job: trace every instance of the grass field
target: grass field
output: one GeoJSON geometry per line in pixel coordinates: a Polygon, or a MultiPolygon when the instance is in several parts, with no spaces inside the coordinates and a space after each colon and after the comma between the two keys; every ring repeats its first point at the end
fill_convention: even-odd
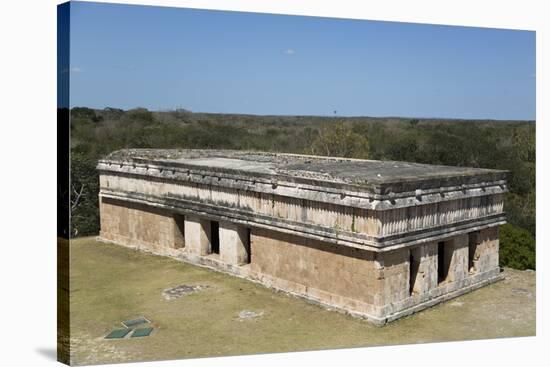
{"type": "Polygon", "coordinates": [[[364,321],[308,303],[304,300],[276,292],[248,281],[188,264],[110,244],[101,243],[90,237],[70,241],[70,252],[71,359],[74,364],[90,364],[230,355],[402,344],[535,335],[535,272],[505,269],[505,280],[382,327],[376,327],[364,321]],[[114,329],[122,327],[121,321],[143,316],[151,321],[154,331],[149,337],[105,341],[104,336],[114,329]],[[176,299],[166,300],[162,294],[163,290],[180,285],[200,285],[208,287],[176,299]],[[252,311],[261,316],[249,318],[239,318],[241,311],[252,311]]]}

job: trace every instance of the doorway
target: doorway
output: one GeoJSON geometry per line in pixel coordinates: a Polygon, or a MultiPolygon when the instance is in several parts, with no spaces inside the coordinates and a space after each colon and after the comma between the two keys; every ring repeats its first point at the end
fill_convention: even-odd
{"type": "Polygon", "coordinates": [[[220,253],[219,232],[219,222],[215,221],[211,221],[211,227],[210,225],[211,230],[210,237],[211,253],[218,254],[220,253]]]}

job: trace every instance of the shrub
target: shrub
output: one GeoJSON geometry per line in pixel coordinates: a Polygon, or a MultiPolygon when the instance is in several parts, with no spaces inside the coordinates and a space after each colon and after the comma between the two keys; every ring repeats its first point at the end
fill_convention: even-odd
{"type": "Polygon", "coordinates": [[[536,255],[535,257],[536,245],[535,240],[529,231],[511,224],[504,224],[500,230],[500,265],[522,270],[536,268],[536,255]]]}
{"type": "Polygon", "coordinates": [[[367,138],[355,132],[347,125],[342,122],[339,122],[329,127],[326,127],[320,131],[318,136],[313,143],[312,148],[312,153],[317,155],[341,157],[352,158],[361,158],[366,159],[368,158],[369,146],[367,138]]]}

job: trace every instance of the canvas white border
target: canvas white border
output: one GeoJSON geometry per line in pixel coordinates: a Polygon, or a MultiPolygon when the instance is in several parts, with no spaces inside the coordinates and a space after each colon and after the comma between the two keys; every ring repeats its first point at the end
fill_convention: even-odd
{"type": "MultiPolygon", "coordinates": [[[[55,365],[56,263],[55,247],[56,137],[55,131],[56,117],[56,7],[60,1],[48,0],[2,2],[0,6],[0,33],[2,37],[2,54],[0,72],[2,103],[2,121],[0,125],[2,168],[0,187],[2,194],[2,251],[0,271],[2,282],[1,313],[6,316],[3,325],[8,332],[0,336],[3,351],[0,355],[1,365],[55,365]]],[[[537,229],[537,337],[322,351],[140,363],[144,366],[250,366],[363,365],[391,365],[395,364],[433,366],[511,365],[542,364],[549,344],[548,327],[542,306],[550,284],[546,279],[548,262],[544,244],[548,238],[549,226],[545,226],[543,208],[549,207],[550,197],[544,190],[549,175],[544,157],[549,157],[548,124],[543,103],[548,77],[542,68],[543,62],[549,60],[549,48],[543,42],[549,33],[544,1],[531,0],[516,1],[426,0],[361,1],[265,0],[172,0],[126,1],[120,0],[115,2],[126,3],[333,17],[537,30],[537,168],[538,206],[537,229]]],[[[120,364],[117,366],[135,366],[135,364],[120,364]]]]}

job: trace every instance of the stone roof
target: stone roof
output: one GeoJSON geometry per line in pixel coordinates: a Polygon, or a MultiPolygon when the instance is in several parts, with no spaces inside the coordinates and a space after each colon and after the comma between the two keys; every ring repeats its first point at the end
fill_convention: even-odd
{"type": "Polygon", "coordinates": [[[505,186],[507,171],[476,168],[434,165],[404,162],[367,160],[252,151],[219,150],[153,149],[126,149],[113,152],[100,162],[117,162],[153,164],[163,166],[237,174],[246,176],[277,179],[286,181],[315,183],[332,186],[349,185],[381,195],[421,189],[433,189],[439,187],[460,186],[499,181],[505,186]]]}

